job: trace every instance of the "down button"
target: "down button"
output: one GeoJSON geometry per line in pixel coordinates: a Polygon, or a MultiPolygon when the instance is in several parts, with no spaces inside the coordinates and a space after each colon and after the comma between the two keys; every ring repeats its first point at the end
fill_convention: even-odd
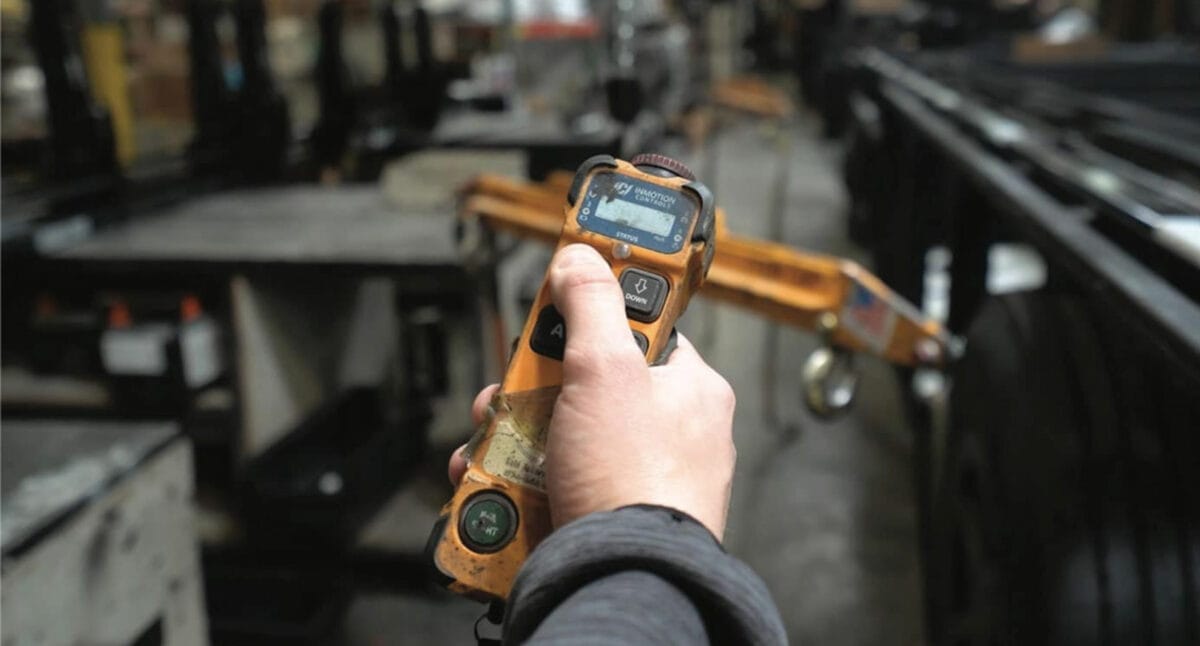
{"type": "Polygon", "coordinates": [[[628,268],[621,273],[620,282],[624,294],[627,316],[632,319],[643,322],[651,322],[659,316],[669,288],[667,282],[663,277],[636,268],[628,268]]]}

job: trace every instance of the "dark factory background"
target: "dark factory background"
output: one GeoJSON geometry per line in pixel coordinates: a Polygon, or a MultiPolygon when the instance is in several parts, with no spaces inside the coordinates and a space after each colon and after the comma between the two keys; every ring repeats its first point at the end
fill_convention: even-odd
{"type": "Polygon", "coordinates": [[[476,391],[499,378],[550,259],[544,223],[560,217],[570,175],[589,156],[667,153],[691,167],[722,209],[710,282],[679,326],[736,391],[738,464],[725,546],[763,577],[796,644],[1200,644],[1200,0],[0,0],[2,79],[2,599],[2,645],[469,644],[485,607],[435,585],[425,544],[451,489],[446,459],[473,431],[469,408],[476,391]],[[853,315],[861,333],[916,320],[907,343],[854,341],[853,315]],[[843,289],[862,266],[883,281],[870,293],[843,289]]]}

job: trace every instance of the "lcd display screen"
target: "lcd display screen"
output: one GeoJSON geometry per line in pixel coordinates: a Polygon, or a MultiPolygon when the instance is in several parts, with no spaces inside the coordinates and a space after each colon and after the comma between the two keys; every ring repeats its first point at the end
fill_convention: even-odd
{"type": "Polygon", "coordinates": [[[594,216],[598,218],[643,231],[658,236],[667,236],[671,231],[674,225],[675,219],[674,215],[631,202],[619,199],[601,200],[596,204],[594,216]]]}

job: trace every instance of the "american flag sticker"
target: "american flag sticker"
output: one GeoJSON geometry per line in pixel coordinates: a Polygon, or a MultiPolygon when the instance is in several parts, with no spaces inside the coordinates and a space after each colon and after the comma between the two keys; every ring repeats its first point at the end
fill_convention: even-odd
{"type": "Polygon", "coordinates": [[[884,351],[891,340],[896,318],[896,313],[885,300],[877,296],[856,280],[852,286],[850,295],[843,309],[840,324],[877,353],[884,351]]]}

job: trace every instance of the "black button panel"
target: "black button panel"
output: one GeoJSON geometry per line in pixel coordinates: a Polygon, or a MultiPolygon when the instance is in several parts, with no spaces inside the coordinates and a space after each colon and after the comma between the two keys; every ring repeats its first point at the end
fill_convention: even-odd
{"type": "Polygon", "coordinates": [[[643,322],[651,322],[658,318],[669,289],[666,279],[646,271],[634,268],[628,268],[621,273],[620,282],[623,292],[627,316],[632,319],[643,322]]]}
{"type": "Polygon", "coordinates": [[[566,340],[566,332],[565,323],[562,316],[553,305],[547,305],[539,313],[530,340],[530,348],[539,354],[561,361],[564,353],[566,340]]]}
{"type": "MultiPolygon", "coordinates": [[[[626,306],[626,314],[631,319],[643,322],[651,322],[659,317],[669,289],[666,279],[658,275],[635,268],[629,268],[622,272],[620,281],[626,306]]],[[[546,305],[538,314],[529,343],[532,350],[541,355],[561,361],[565,352],[566,338],[566,326],[563,317],[553,305],[546,305]]],[[[649,351],[649,339],[642,333],[631,329],[632,337],[644,356],[649,351]]]]}

